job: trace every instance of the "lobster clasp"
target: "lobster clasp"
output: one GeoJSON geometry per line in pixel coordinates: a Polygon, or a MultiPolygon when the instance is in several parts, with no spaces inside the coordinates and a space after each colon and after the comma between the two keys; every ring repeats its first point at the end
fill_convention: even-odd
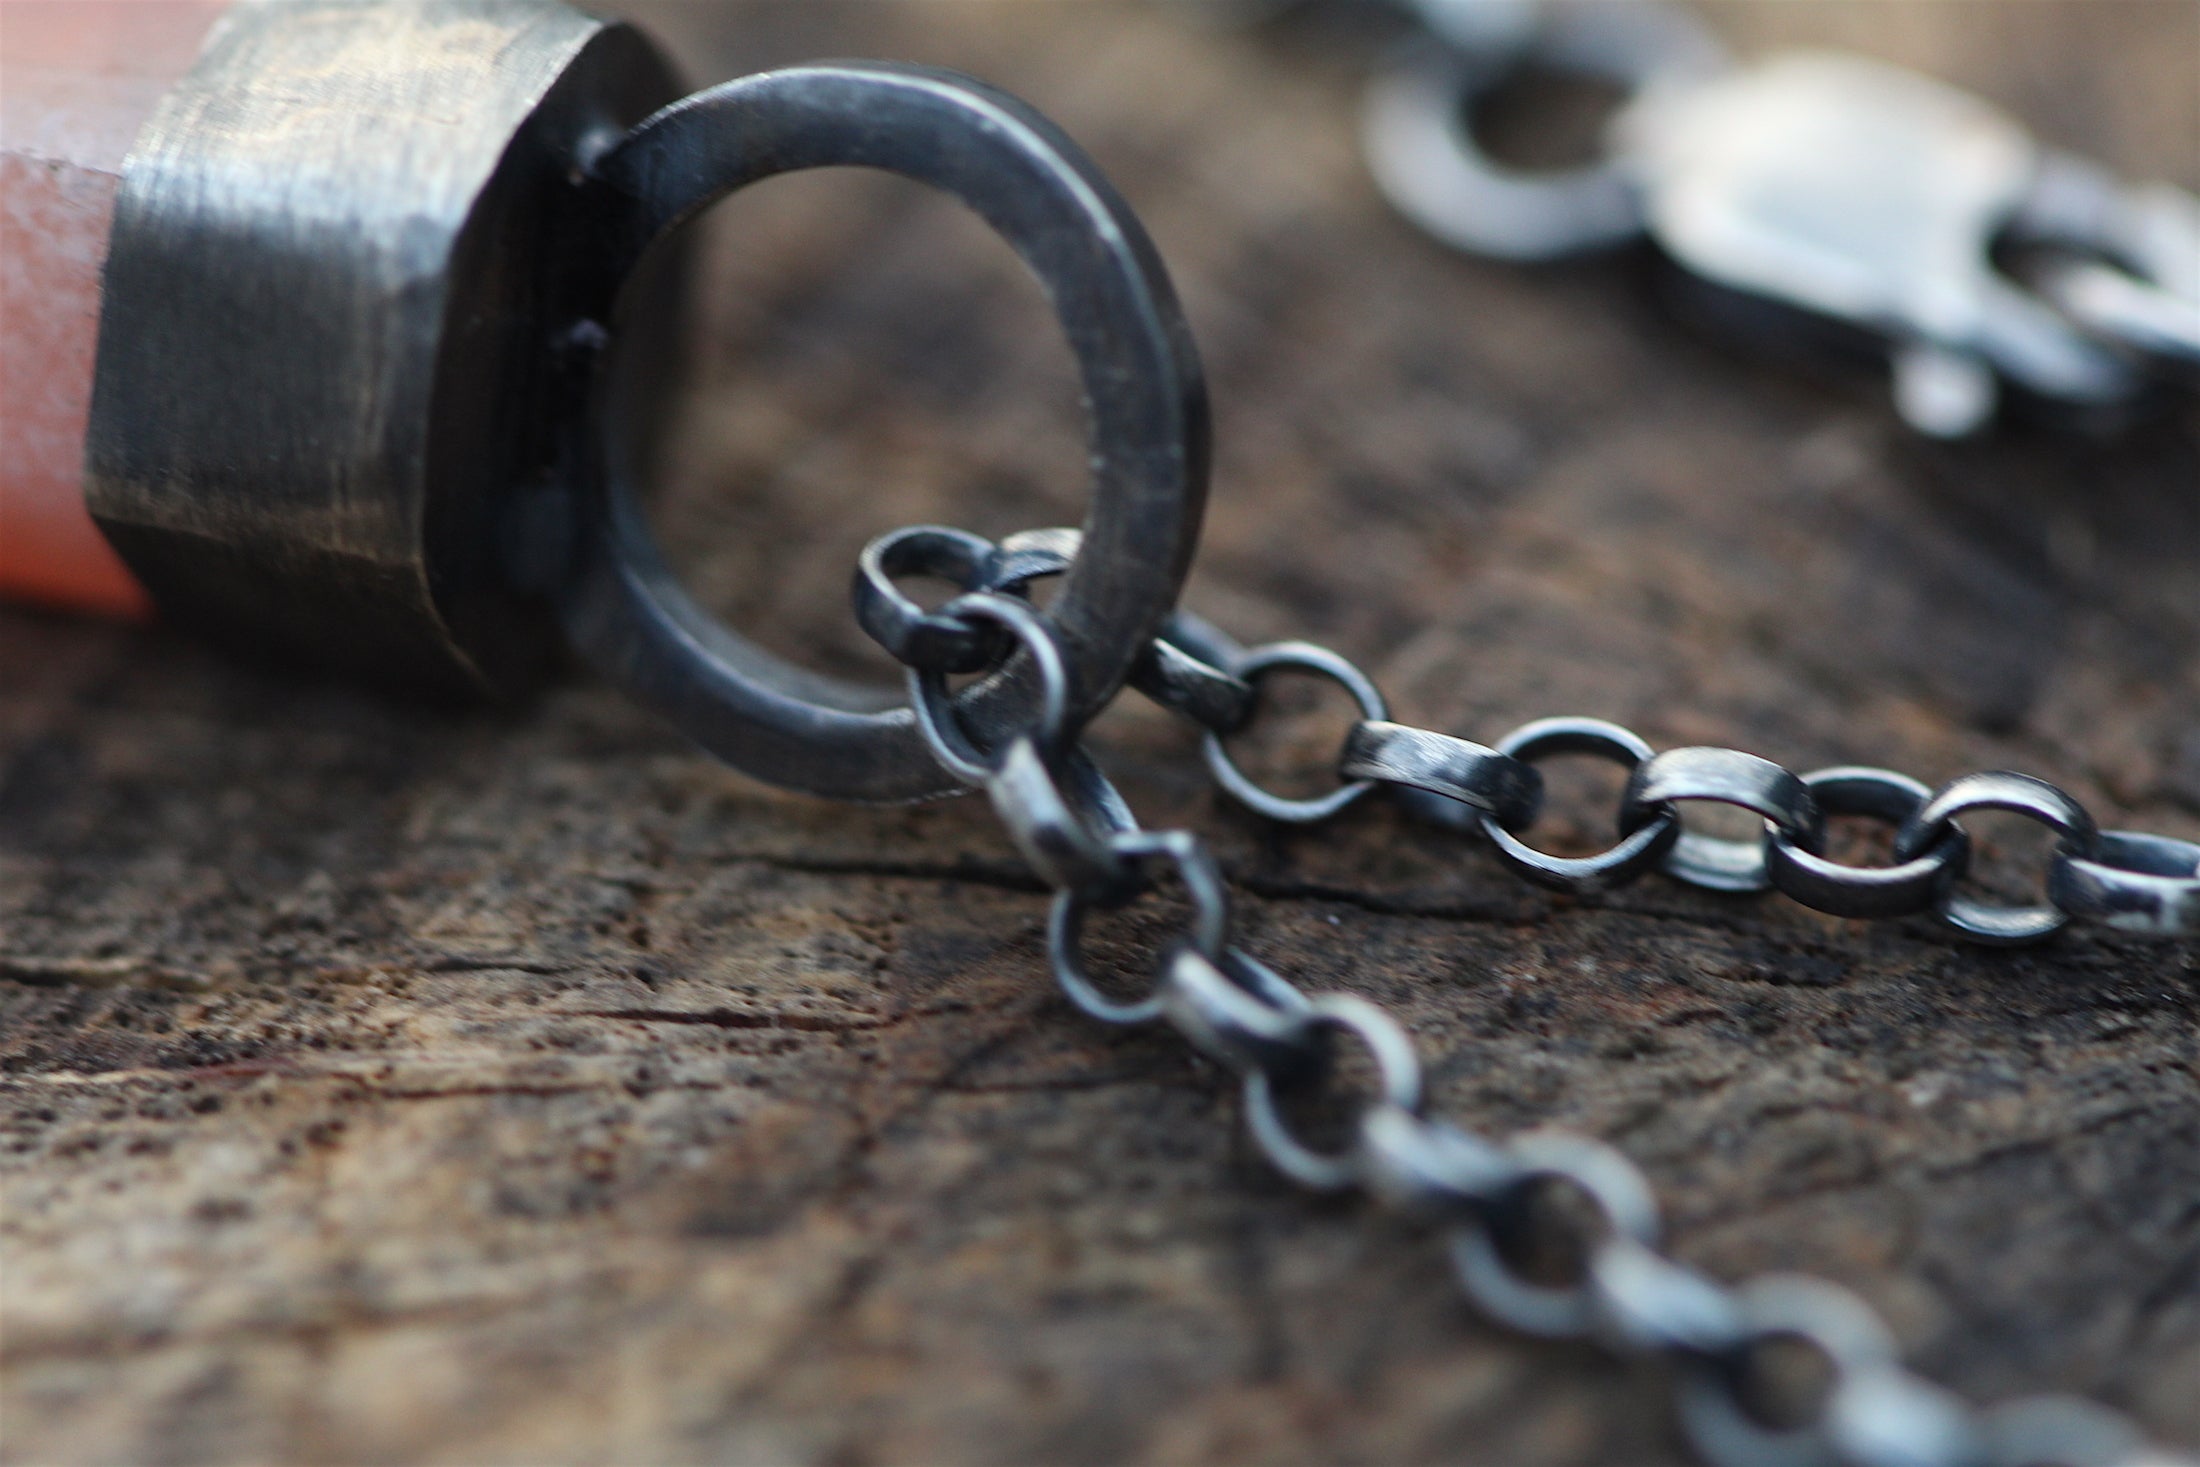
{"type": "Polygon", "coordinates": [[[1368,101],[1365,138],[1371,169],[1393,204],[1437,238],[1472,253],[1540,261],[1649,238],[1689,274],[1713,287],[1724,318],[1757,332],[1829,321],[1883,348],[1891,363],[1897,408],[1917,430],[1960,437],[1991,419],[2006,383],[2031,398],[2095,414],[2132,404],[2157,380],[2200,380],[2200,199],[2170,186],[2131,187],[2091,163],[2043,148],[2021,125],[1985,101],[1921,75],[1858,56],[1795,51],[1736,66],[1689,12],[1651,0],[1506,0],[1484,12],[1467,0],[1400,0],[1420,20],[1423,44],[1378,74],[1368,101]],[[1601,78],[1626,92],[1597,157],[1576,167],[1532,173],[1495,161],[1477,139],[1474,101],[1522,68],[1601,78]]]}
{"type": "Polygon", "coordinates": [[[1916,429],[1940,437],[1969,433],[1992,416],[2002,378],[2042,397],[2082,406],[2107,406],[2131,398],[2141,383],[2134,365],[1999,267],[1992,251],[2024,209],[2042,174],[2044,152],[2020,125],[1984,101],[1929,78],[1860,57],[1794,52],[1693,85],[1650,89],[1615,120],[1613,143],[1641,193],[1646,230],[1674,260],[1706,280],[1860,327],[1888,343],[1899,410],[1916,429]]]}

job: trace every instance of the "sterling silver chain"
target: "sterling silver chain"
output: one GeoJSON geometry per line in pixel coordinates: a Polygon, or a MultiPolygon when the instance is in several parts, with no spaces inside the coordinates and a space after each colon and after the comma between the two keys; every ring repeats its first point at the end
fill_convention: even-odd
{"type": "MultiPolygon", "coordinates": [[[[1065,660],[1047,620],[1025,597],[1031,581],[1066,570],[1079,546],[1076,530],[1027,531],[997,545],[961,531],[924,526],[889,533],[866,548],[854,584],[858,621],[903,664],[927,745],[952,776],[984,789],[1020,851],[1055,893],[1048,929],[1049,964],[1069,1001],[1104,1024],[1164,1024],[1240,1080],[1251,1138],[1280,1172],[1318,1192],[1353,1189],[1444,1228],[1461,1287],[1482,1313],[1532,1336],[1587,1340],[1671,1366],[1679,1419],[1695,1450],[1717,1467],[2174,1467],[2184,1460],[2148,1446],[2126,1420],[2082,1400],[2048,1395],[1977,1408],[1903,1368],[1887,1327],[1852,1293],[1807,1276],[1766,1276],[1729,1288],[1659,1252],[1659,1209],[1640,1169],[1603,1142],[1556,1131],[1495,1141],[1426,1115],[1418,1052],[1405,1029],[1379,1006],[1351,993],[1304,993],[1233,941],[1228,884],[1207,842],[1189,830],[1145,832],[1087,752],[1068,736],[1065,660]],[[1189,919],[1142,994],[1118,997],[1093,974],[1083,942],[1088,917],[1141,899],[1173,874],[1189,904],[1189,919]],[[1030,725],[981,749],[958,720],[947,678],[1000,667],[1013,657],[1030,667],[1038,696],[1030,725]],[[912,575],[950,581],[962,594],[928,613],[895,584],[912,575]],[[1363,1050],[1372,1079],[1345,1084],[1339,1042],[1363,1050]],[[1792,1368],[1796,1352],[1815,1362],[1816,1388],[1797,1389],[1792,1368]],[[1329,1131],[1311,1136],[1305,1106],[1325,1100],[1329,1131]]],[[[1718,747],[1655,751],[1632,732],[1594,718],[1532,722],[1488,746],[1394,722],[1373,680],[1335,651],[1296,641],[1246,649],[1194,615],[1178,611],[1132,675],[1132,686],[1199,725],[1211,773],[1233,798],[1271,819],[1325,821],[1380,787],[1399,792],[1424,814],[1486,837],[1523,878],[1566,892],[1604,891],[1652,871],[1722,892],[1776,889],[1819,910],[1853,918],[1935,913],[1961,936],[1993,944],[2040,940],[2073,920],[2166,938],[2200,935],[2200,844],[2099,829],[2074,798],[2041,780],[2006,772],[1965,775],[1936,792],[1885,769],[1834,768],[1799,776],[1755,755],[1718,747]],[[1338,683],[1359,708],[1327,795],[1291,799],[1266,791],[1243,773],[1226,744],[1260,713],[1263,679],[1290,671],[1338,683]],[[1537,759],[1565,753],[1611,759],[1630,771],[1612,848],[1584,859],[1549,856],[1520,840],[1544,804],[1537,759]],[[1953,892],[1971,851],[1960,817],[1992,809],[2040,820],[2059,836],[2042,905],[2005,908],[1953,892]],[[1850,867],[1824,855],[1827,816],[1859,816],[1895,826],[1893,866],[1850,867]],[[1683,829],[1680,806],[1694,800],[1734,804],[1764,819],[1760,841],[1718,838],[1683,829]]]]}

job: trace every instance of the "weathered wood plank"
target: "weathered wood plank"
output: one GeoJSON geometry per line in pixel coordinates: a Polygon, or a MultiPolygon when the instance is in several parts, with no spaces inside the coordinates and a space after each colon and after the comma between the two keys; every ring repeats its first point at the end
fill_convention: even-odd
{"type": "MultiPolygon", "coordinates": [[[[780,795],[715,768],[607,691],[579,680],[509,715],[452,715],[242,668],[174,638],[4,613],[0,646],[0,1449],[10,1461],[427,1460],[1674,1462],[1659,1383],[1582,1350],[1528,1346],[1468,1319],[1428,1238],[1278,1183],[1236,1137],[1233,1095],[1163,1035],[1098,1033],[1047,991],[1041,901],[980,802],[869,812],[780,795]]],[[[1954,450],[1906,439],[1869,386],[1809,382],[1698,341],[1656,308],[1635,261],[1528,273],[1449,257],[1385,215],[1351,156],[1347,58],[1181,28],[1146,6],[808,5],[660,11],[703,75],[815,54],[893,54],[966,66],[1033,97],[1085,139],[1150,220],[1177,273],[1215,379],[1218,493],[1192,603],[1248,636],[1312,635],[1364,661],[1411,718],[1484,738],[1553,711],[1618,717],[1657,742],[1728,741],[1795,765],[1879,761],[1931,778],[2008,765],[2066,782],[2115,825],[2200,835],[2200,438],[2191,412],[2105,447],[2030,432],[1954,450]]],[[[1249,942],[1301,980],[1394,1003],[1430,1052],[1440,1107],[1492,1130],[1553,1121],[1614,1139],[1656,1178],[1683,1255],[1722,1276],[1805,1267],[1881,1305],[1929,1372],[1975,1396],[2066,1386],[2118,1404],[2176,1443],[2200,1437],[2200,952],[2089,937],[2011,955],[1648,882],[1597,908],[1531,894],[1477,849],[1371,809],[1313,836],[1269,829],[1217,804],[1182,729],[1130,708],[1103,725],[1104,754],[1146,819],[1210,832],[1242,886],[1249,942]]],[[[1075,393],[1036,292],[971,222],[882,180],[780,182],[726,211],[703,398],[678,442],[663,520],[698,585],[757,634],[822,666],[878,669],[845,614],[847,564],[871,533],[921,517],[998,531],[1077,515],[1075,393]]],[[[1746,45],[1810,39],[1877,50],[1980,87],[2118,167],[2200,183],[2200,8],[2184,0],[1985,6],[1935,2],[1719,9],[1746,45]]],[[[1275,749],[1315,759],[1334,727],[1315,716],[1282,729],[1275,749]]]]}

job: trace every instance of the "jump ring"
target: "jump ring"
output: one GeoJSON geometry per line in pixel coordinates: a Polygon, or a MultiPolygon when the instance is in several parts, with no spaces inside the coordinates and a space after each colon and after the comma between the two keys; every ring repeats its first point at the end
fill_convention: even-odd
{"type": "MultiPolygon", "coordinates": [[[[1845,866],[1804,845],[1796,836],[1777,826],[1767,826],[1764,859],[1770,883],[1791,898],[1823,913],[1846,918],[1894,918],[1928,910],[1942,899],[1967,866],[1970,842],[1962,830],[1952,824],[1916,858],[1887,867],[1845,866]]],[[[1931,790],[1918,781],[1890,770],[1837,766],[1808,773],[1802,778],[1824,814],[1869,818],[1898,828],[1928,802],[1931,790]]]]}
{"type": "Polygon", "coordinates": [[[1875,1314],[1849,1292],[1817,1279],[1773,1274],[1752,1281],[1733,1292],[1743,1329],[1734,1346],[1709,1358],[1693,1360],[1684,1367],[1679,1390],[1680,1415],[1690,1439],[1706,1459],[1720,1467],[1822,1467],[1829,1459],[1823,1418],[1787,1427],[1764,1424],[1742,1400],[1754,1349],[1778,1339],[1795,1339],[1822,1355],[1832,1376],[1825,1398],[1829,1403],[1845,1379],[1890,1365],[1896,1359],[1893,1341],[1875,1314]]]}
{"type": "Polygon", "coordinates": [[[925,610],[896,585],[901,577],[924,576],[947,580],[964,593],[991,588],[980,586],[982,572],[996,548],[985,538],[949,527],[922,525],[902,528],[872,539],[861,552],[851,590],[857,624],[893,658],[904,665],[958,674],[976,673],[999,660],[999,639],[994,630],[925,610]]]}
{"type": "MultiPolygon", "coordinates": [[[[1530,847],[1489,814],[1481,817],[1480,830],[1493,844],[1500,859],[1521,878],[1543,887],[1573,894],[1597,893],[1630,882],[1654,866],[1680,836],[1680,816],[1669,808],[1653,815],[1649,823],[1624,835],[1616,845],[1594,856],[1574,858],[1553,856],[1530,847]]],[[[1535,721],[1513,730],[1496,743],[1496,751],[1527,763],[1554,756],[1583,755],[1605,759],[1631,771],[1654,756],[1652,748],[1637,735],[1615,724],[1589,718],[1554,718],[1535,721]]]]}
{"type": "MultiPolygon", "coordinates": [[[[1323,796],[1300,799],[1282,797],[1265,790],[1245,775],[1230,755],[1221,736],[1210,729],[1202,740],[1205,759],[1215,780],[1238,801],[1267,818],[1286,823],[1314,823],[1330,818],[1373,789],[1373,781],[1354,780],[1323,796]]],[[[1331,650],[1303,642],[1283,642],[1264,646],[1247,653],[1233,672],[1257,687],[1263,674],[1278,670],[1296,670],[1325,676],[1339,684],[1354,699],[1363,720],[1382,721],[1388,718],[1388,706],[1380,691],[1360,668],[1331,650]]]]}
{"type": "MultiPolygon", "coordinates": [[[[1222,962],[1227,952],[1229,925],[1228,889],[1219,868],[1205,842],[1185,831],[1117,835],[1108,842],[1119,859],[1137,870],[1157,860],[1174,864],[1194,905],[1189,945],[1211,961],[1222,962]]],[[[1068,887],[1057,894],[1049,917],[1048,946],[1051,967],[1065,995],[1083,1012],[1103,1022],[1122,1025],[1146,1023],[1163,1015],[1163,999],[1157,992],[1135,1000],[1115,1000],[1102,993],[1090,975],[1082,956],[1083,923],[1093,905],[1122,905],[1124,898],[1103,900],[1091,893],[1068,887]]]]}
{"type": "MultiPolygon", "coordinates": [[[[1971,811],[1988,810],[2024,816],[2046,825],[2060,836],[2058,851],[2089,861],[2099,854],[2100,836],[2093,818],[2072,796],[2043,780],[2014,772],[1998,771],[1962,776],[1946,785],[1900,827],[1894,841],[1894,854],[1899,861],[1912,860],[1938,839],[1942,827],[1971,811]]],[[[1975,942],[1997,945],[2016,945],[2038,941],[2060,930],[2070,919],[2052,904],[2010,908],[1951,894],[1941,905],[1942,921],[1975,942]]]]}
{"type": "MultiPolygon", "coordinates": [[[[1013,635],[1026,651],[1037,673],[1040,693],[1039,710],[1031,728],[1019,731],[1018,737],[1031,739],[1042,756],[1052,751],[1062,739],[1068,717],[1068,671],[1059,646],[1043,615],[1023,601],[1001,593],[982,592],[963,595],[941,607],[941,617],[989,623],[1013,635]]],[[[945,670],[910,667],[905,675],[924,742],[941,765],[965,784],[984,784],[1001,770],[1008,754],[1005,748],[991,755],[976,748],[963,728],[948,689],[945,670]]]]}
{"type": "Polygon", "coordinates": [[[1655,1199],[1640,1171],[1615,1149],[1585,1137],[1549,1134],[1521,1137],[1507,1148],[1518,1170],[1506,1188],[1486,1203],[1481,1215],[1454,1231],[1451,1243],[1453,1263],[1470,1298],[1489,1315],[1522,1332],[1549,1338],[1572,1338],[1588,1334],[1597,1321],[1594,1273],[1571,1285],[1541,1285],[1524,1280],[1504,1258],[1496,1233],[1518,1226],[1533,1188],[1555,1181],[1575,1186],[1597,1206],[1607,1238],[1627,1238],[1648,1247],[1657,1241],[1658,1221],[1655,1199]]]}
{"type": "MultiPolygon", "coordinates": [[[[1377,1065],[1378,1104],[1417,1113],[1421,1104],[1421,1070],[1409,1036],[1388,1012],[1355,995],[1331,993],[1309,999],[1305,1023],[1320,1029],[1348,1031],[1360,1038],[1377,1065]]],[[[1265,1155],[1280,1170],[1309,1189],[1331,1191],[1349,1186],[1359,1178],[1360,1168],[1355,1146],[1334,1154],[1314,1150],[1296,1138],[1277,1108],[1276,1081],[1266,1070],[1253,1070],[1244,1077],[1244,1094],[1249,1128],[1265,1155]]]]}

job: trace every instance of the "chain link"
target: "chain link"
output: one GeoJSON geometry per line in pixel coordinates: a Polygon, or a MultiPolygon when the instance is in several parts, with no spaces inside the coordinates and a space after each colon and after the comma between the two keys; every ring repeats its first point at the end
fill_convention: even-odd
{"type": "MultiPolygon", "coordinates": [[[[1970,843],[1962,829],[1949,821],[1940,836],[1912,859],[1891,866],[1870,868],[1846,866],[1827,859],[1821,846],[1807,846],[1780,829],[1769,830],[1765,850],[1767,874],[1774,888],[1816,910],[1843,917],[1880,918],[1913,915],[1936,907],[1968,866],[1970,843]]],[[[1933,793],[1919,781],[1888,770],[1836,766],[1804,775],[1803,782],[1824,814],[1864,818],[1898,829],[1928,805],[1933,793]]]]}
{"type": "MultiPolygon", "coordinates": [[[[1411,1036],[1386,1010],[1353,993],[1304,993],[1235,944],[1225,881],[1207,843],[1190,831],[1143,832],[1090,756],[1064,740],[1047,698],[1036,725],[989,754],[960,736],[936,666],[919,709],[943,765],[982,784],[1033,868],[1056,890],[1048,946],[1057,982],[1075,1006],[1108,1024],[1163,1023],[1241,1082],[1248,1131],[1277,1170],[1314,1191],[1363,1190],[1385,1205],[1445,1227],[1463,1292],[1489,1317],[1533,1336],[1590,1339],[1621,1355],[1660,1358],[1672,1365],[1679,1422],[1698,1454],[1717,1467],[2193,1467],[2148,1447],[2122,1418],[2082,1402],[2047,1395],[1978,1409],[1903,1368],[1885,1324],[1853,1294],[1817,1280],[1777,1274],[1728,1288],[1659,1251],[1655,1197],[1641,1170],[1593,1138],[1544,1130],[1500,1142],[1425,1115],[1422,1070],[1411,1036]],[[1119,907],[1150,891],[1161,867],[1177,871],[1193,909],[1184,937],[1159,955],[1149,993],[1119,1000],[1102,993],[1086,968],[1081,927],[1090,910],[1119,907]],[[1337,1040],[1356,1039],[1373,1064],[1372,1092],[1352,1102],[1340,1142],[1312,1143],[1283,1112],[1285,1098],[1339,1102],[1337,1040]],[[1796,1400],[1777,1363],[1796,1350],[1816,1358],[1820,1385],[1796,1400]]],[[[1695,748],[1656,753],[1626,730],[1589,719],[1542,720],[1487,746],[1390,723],[1373,680],[1332,651],[1293,643],[1246,652],[1199,622],[1168,646],[1190,666],[1159,685],[1250,688],[1270,669],[1314,670],[1345,686],[1364,713],[1339,758],[1340,790],[1313,802],[1280,801],[1239,776],[1254,805],[1293,806],[1290,818],[1326,818],[1378,783],[1456,803],[1538,880],[1579,890],[1627,880],[1661,860],[1678,879],[1723,889],[1772,885],[1824,908],[1872,916],[1935,906],[1959,925],[2039,926],[2038,912],[1957,906],[1945,892],[1968,854],[1957,816],[1988,808],[2040,818],[2063,837],[2048,878],[2056,922],[2078,916],[2127,930],[2191,936],[2200,906],[2200,847],[2159,837],[2098,833],[2077,802],[2043,782],[2006,774],[1965,777],[1936,793],[1889,771],[1840,768],[1801,777],[1740,751],[1695,748]],[[1532,761],[1561,753],[1613,759],[1631,771],[1615,850],[1571,861],[1534,852],[1511,836],[1539,814],[1543,788],[1532,761]],[[1895,867],[1846,868],[1823,857],[1826,814],[1861,816],[1897,826],[1895,867]],[[1681,844],[1679,801],[1736,803],[1765,819],[1764,843],[1681,844]]],[[[1023,647],[1047,684],[1061,664],[1046,617],[1019,599],[991,590],[968,593],[935,612],[934,647],[974,646],[993,627],[1023,647]]],[[[1195,717],[1237,718],[1220,703],[1161,692],[1158,700],[1195,717]]],[[[1209,723],[1210,751],[1226,730],[1209,723]]]]}
{"type": "MultiPolygon", "coordinates": [[[[1287,823],[1318,823],[1337,814],[1377,787],[1374,779],[1343,774],[1344,783],[1324,796],[1293,798],[1273,794],[1246,775],[1228,751],[1222,730],[1208,728],[1203,739],[1204,757],[1215,780],[1235,799],[1269,819],[1287,823]]],[[[1258,689],[1263,678],[1277,671],[1293,671],[1326,677],[1343,687],[1357,705],[1363,726],[1388,720],[1387,703],[1370,678],[1348,660],[1326,648],[1296,641],[1271,644],[1243,653],[1227,671],[1258,689]]],[[[1340,766],[1349,760],[1340,756],[1340,766]]]]}

